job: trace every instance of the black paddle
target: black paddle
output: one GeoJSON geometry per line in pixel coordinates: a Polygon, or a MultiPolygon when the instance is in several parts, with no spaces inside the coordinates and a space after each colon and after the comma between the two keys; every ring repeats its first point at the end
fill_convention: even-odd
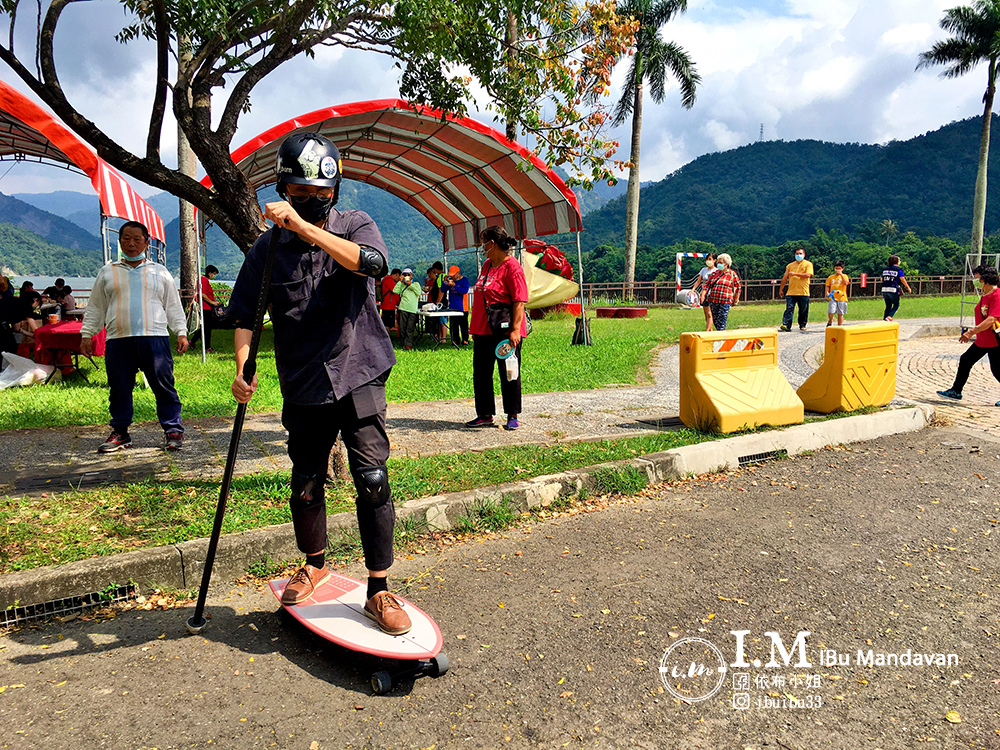
{"type": "MultiPolygon", "coordinates": [[[[224,474],[212,532],[206,556],[202,581],[194,614],[187,622],[187,631],[192,634],[199,634],[209,623],[203,615],[204,608],[220,535],[248,404],[240,402],[236,412],[224,474]]],[[[266,306],[271,276],[278,245],[280,228],[275,225],[272,230],[264,265],[248,356],[243,368],[242,378],[248,385],[252,383],[257,367],[256,359],[266,306]]]]}

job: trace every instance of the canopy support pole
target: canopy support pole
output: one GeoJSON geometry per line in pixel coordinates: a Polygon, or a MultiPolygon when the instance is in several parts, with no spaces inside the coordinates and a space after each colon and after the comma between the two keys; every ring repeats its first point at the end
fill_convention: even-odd
{"type": "Polygon", "coordinates": [[[585,312],[585,304],[584,281],[580,232],[576,232],[576,240],[578,256],[579,280],[581,313],[580,317],[577,321],[576,330],[573,337],[572,344],[589,346],[593,345],[585,312]]]}
{"type": "Polygon", "coordinates": [[[100,212],[101,226],[102,248],[103,265],[106,265],[111,262],[111,252],[108,228],[107,225],[107,216],[105,215],[102,207],[100,212]]]}
{"type": "MultiPolygon", "coordinates": [[[[199,267],[200,273],[205,273],[205,267],[207,259],[207,250],[205,236],[205,221],[203,212],[198,212],[196,222],[199,267]]],[[[202,292],[201,287],[201,279],[199,274],[196,286],[197,290],[196,295],[198,313],[198,317],[201,335],[202,363],[205,364],[207,359],[204,312],[202,307],[201,296],[202,292]]]]}

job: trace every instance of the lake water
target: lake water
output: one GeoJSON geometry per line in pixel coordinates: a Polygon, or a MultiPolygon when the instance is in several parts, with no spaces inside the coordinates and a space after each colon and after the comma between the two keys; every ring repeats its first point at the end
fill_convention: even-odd
{"type": "MultiPolygon", "coordinates": [[[[15,276],[10,279],[16,293],[20,288],[21,284],[26,281],[32,282],[36,291],[41,292],[46,288],[54,285],[56,278],[63,278],[66,284],[74,290],[74,296],[80,302],[86,300],[95,281],[96,277],[75,277],[65,276],[61,277],[47,276],[15,276]]],[[[232,282],[215,280],[212,284],[220,284],[231,286],[232,282]]]]}

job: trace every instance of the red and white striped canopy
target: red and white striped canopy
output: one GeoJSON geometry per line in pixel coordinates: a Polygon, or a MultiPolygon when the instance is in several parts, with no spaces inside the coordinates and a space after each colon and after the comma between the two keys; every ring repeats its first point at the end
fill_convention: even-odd
{"type": "MultiPolygon", "coordinates": [[[[233,152],[232,158],[256,190],[274,182],[276,153],[282,139],[296,132],[317,131],[335,143],[341,154],[344,177],[387,190],[418,210],[441,231],[445,251],[477,245],[479,231],[490,225],[503,225],[510,235],[520,239],[581,230],[582,223],[576,196],[555,173],[525,147],[507,140],[503,134],[470,118],[459,118],[395,98],[354,103],[318,110],[287,121],[260,134],[233,152]]],[[[207,177],[202,183],[212,185],[207,177]]]]}
{"type": "Polygon", "coordinates": [[[137,194],[120,174],[52,115],[4,82],[0,81],[0,160],[31,158],[43,163],[51,163],[78,171],[88,176],[98,196],[105,215],[143,223],[155,239],[166,242],[162,218],[137,194]]]}

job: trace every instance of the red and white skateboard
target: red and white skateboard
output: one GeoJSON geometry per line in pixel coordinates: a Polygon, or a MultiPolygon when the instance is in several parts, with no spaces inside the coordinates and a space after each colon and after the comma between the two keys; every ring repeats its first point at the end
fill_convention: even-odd
{"type": "MultiPolygon", "coordinates": [[[[330,579],[319,587],[310,599],[298,605],[281,605],[293,618],[321,637],[348,649],[380,657],[410,662],[409,666],[396,672],[380,671],[372,674],[372,688],[376,694],[384,694],[390,690],[394,681],[404,677],[428,674],[435,677],[443,675],[448,669],[448,659],[442,651],[443,638],[437,624],[423,610],[395,594],[413,624],[411,630],[404,634],[396,636],[385,633],[364,613],[367,591],[366,585],[355,579],[332,573],[330,579]]],[[[269,581],[270,589],[280,603],[282,594],[289,578],[269,581]]]]}

